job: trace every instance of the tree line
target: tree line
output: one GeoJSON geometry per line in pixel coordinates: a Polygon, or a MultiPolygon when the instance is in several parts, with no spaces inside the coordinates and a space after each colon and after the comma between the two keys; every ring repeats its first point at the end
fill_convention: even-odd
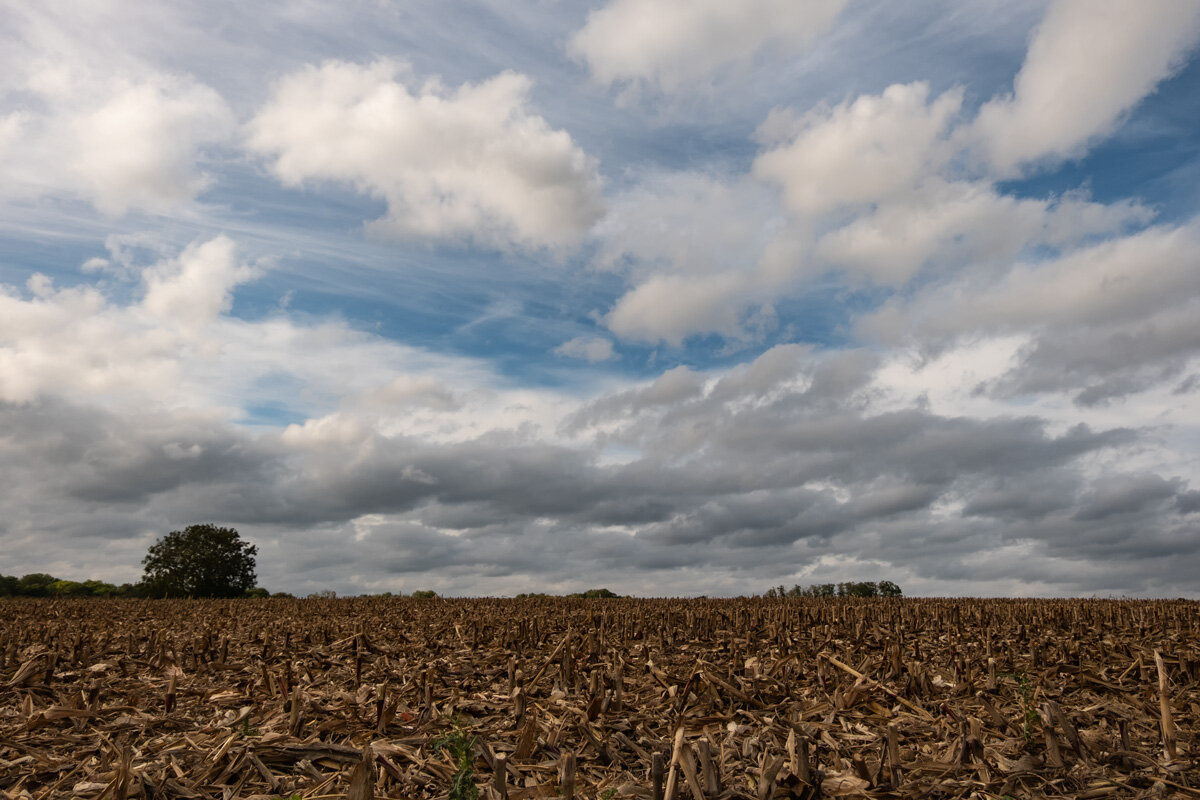
{"type": "MultiPolygon", "coordinates": [[[[235,529],[208,524],[196,524],[179,531],[172,531],[152,544],[142,562],[144,574],[137,583],[112,584],[97,580],[75,581],[60,579],[45,573],[32,573],[20,577],[0,575],[0,597],[61,597],[200,598],[294,598],[287,592],[272,593],[256,584],[256,546],[243,540],[235,529]]],[[[433,590],[417,590],[408,596],[415,599],[434,599],[439,596],[433,590]]],[[[335,598],[337,594],[330,589],[310,594],[309,598],[335,598]]],[[[376,597],[402,597],[406,595],[386,592],[376,597]]]]}
{"type": "Polygon", "coordinates": [[[117,585],[97,580],[90,580],[79,582],[57,578],[52,575],[44,573],[32,573],[19,577],[0,574],[0,597],[13,596],[36,597],[138,597],[136,585],[128,583],[117,585]]]}
{"type": "MultiPolygon", "coordinates": [[[[151,545],[143,561],[144,573],[140,582],[116,585],[97,580],[75,581],[60,579],[45,573],[30,573],[19,578],[0,574],[0,596],[49,597],[127,597],[144,598],[177,597],[232,598],[293,597],[285,592],[271,594],[267,589],[256,586],[256,546],[242,540],[235,529],[201,524],[171,532],[151,545]]],[[[768,598],[809,597],[901,597],[901,588],[889,580],[814,584],[804,587],[796,585],[789,590],[782,585],[769,589],[764,596],[768,598]]],[[[620,596],[605,587],[566,595],[571,598],[616,598],[620,596]]],[[[432,589],[412,592],[414,599],[433,599],[439,597],[432,589]]],[[[517,598],[550,597],[541,593],[522,593],[517,598]]],[[[309,597],[337,597],[333,591],[323,591],[309,597]]],[[[377,597],[404,596],[385,592],[377,597]]]]}
{"type": "Polygon", "coordinates": [[[807,586],[794,585],[791,589],[787,589],[782,585],[768,589],[764,596],[768,598],[807,597],[827,598],[838,597],[902,597],[902,590],[898,585],[888,580],[870,581],[811,584],[807,586]]]}

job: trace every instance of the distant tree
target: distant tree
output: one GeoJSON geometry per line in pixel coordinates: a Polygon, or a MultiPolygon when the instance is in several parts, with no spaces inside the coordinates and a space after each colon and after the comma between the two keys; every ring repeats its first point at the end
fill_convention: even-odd
{"type": "Polygon", "coordinates": [[[878,595],[877,583],[866,581],[864,582],[844,582],[838,584],[837,593],[839,597],[874,597],[878,595]]]}
{"type": "Polygon", "coordinates": [[[89,589],[84,584],[73,581],[65,580],[55,580],[49,587],[49,592],[52,596],[61,597],[73,597],[86,596],[91,593],[89,589]]]}
{"type": "Polygon", "coordinates": [[[0,596],[12,596],[18,594],[19,579],[14,576],[0,575],[0,596]]]}
{"type": "Polygon", "coordinates": [[[236,530],[207,524],[189,526],[182,531],[173,531],[152,545],[143,561],[144,575],[140,586],[147,597],[214,597],[223,598],[240,597],[255,586],[255,565],[256,546],[242,540],[236,530]]]}
{"type": "Polygon", "coordinates": [[[411,598],[416,599],[435,599],[439,597],[436,592],[432,590],[418,590],[411,593],[411,598]]]}
{"type": "Polygon", "coordinates": [[[18,582],[17,594],[24,596],[41,597],[49,596],[51,592],[50,588],[57,580],[54,576],[44,573],[32,573],[22,576],[18,582]]]}
{"type": "Polygon", "coordinates": [[[97,580],[92,579],[81,582],[87,591],[87,595],[98,597],[110,597],[121,596],[123,593],[121,588],[112,584],[97,580]]]}
{"type": "Polygon", "coordinates": [[[606,588],[596,588],[581,592],[569,594],[568,597],[577,598],[617,598],[621,596],[606,588]]]}
{"type": "Polygon", "coordinates": [[[265,587],[255,587],[245,591],[244,596],[248,598],[254,598],[258,599],[271,597],[271,593],[265,587]]]}
{"type": "Polygon", "coordinates": [[[902,597],[902,591],[898,585],[888,580],[878,581],[878,592],[881,597],[902,597]]]}

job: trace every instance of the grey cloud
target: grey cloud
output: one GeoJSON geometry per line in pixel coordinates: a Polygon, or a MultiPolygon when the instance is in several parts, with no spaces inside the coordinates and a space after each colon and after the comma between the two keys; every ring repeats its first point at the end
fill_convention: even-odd
{"type": "Polygon", "coordinates": [[[811,535],[820,535],[827,530],[826,519],[834,516],[837,503],[822,492],[794,488],[790,491],[734,496],[711,500],[693,510],[681,510],[671,519],[656,525],[645,526],[638,536],[661,545],[702,545],[725,536],[744,543],[747,537],[757,538],[762,544],[790,542],[811,535]]]}
{"type": "Polygon", "coordinates": [[[1096,564],[1122,564],[1132,571],[1137,571],[1141,565],[1152,559],[1176,559],[1165,577],[1178,579],[1185,575],[1184,569],[1194,569],[1194,562],[1200,554],[1200,531],[1169,516],[1144,513],[1138,515],[1128,514],[1095,521],[1057,518],[1049,518],[1032,527],[1031,534],[1042,543],[1049,554],[1077,559],[1096,564]]]}
{"type": "Polygon", "coordinates": [[[576,432],[586,427],[624,418],[630,414],[658,407],[671,406],[699,396],[704,386],[703,377],[683,366],[669,370],[644,388],[625,391],[604,397],[589,404],[572,415],[563,426],[564,431],[570,433],[576,432]]]}
{"type": "Polygon", "coordinates": [[[1200,347],[1200,304],[1192,303],[1181,308],[1160,312],[1137,324],[1117,324],[1076,329],[1052,329],[1038,336],[1022,355],[1020,363],[991,386],[981,388],[1001,396],[1054,391],[1075,392],[1074,401],[1081,406],[1092,406],[1142,391],[1148,387],[1178,378],[1200,347]]]}
{"type": "Polygon", "coordinates": [[[867,521],[899,514],[927,509],[938,497],[941,493],[938,486],[902,483],[868,491],[857,497],[852,505],[855,517],[860,520],[867,521]]]}
{"type": "MultiPolygon", "coordinates": [[[[111,412],[48,400],[27,404],[0,404],[0,426],[13,432],[6,439],[7,451],[37,455],[31,476],[69,497],[88,502],[137,504],[145,502],[153,495],[182,487],[220,483],[259,483],[271,479],[262,472],[270,468],[273,456],[245,434],[222,422],[188,415],[142,414],[136,420],[111,412]]],[[[0,469],[14,472],[20,465],[6,459],[0,469]]]]}
{"type": "Polygon", "coordinates": [[[775,347],[749,363],[733,369],[715,383],[711,395],[712,400],[724,401],[746,396],[765,397],[782,385],[794,380],[800,374],[805,362],[812,360],[812,348],[802,345],[788,344],[775,347]]]}
{"type": "Polygon", "coordinates": [[[1190,492],[1180,493],[1176,498],[1176,508],[1182,514],[1190,514],[1200,512],[1200,491],[1188,491],[1190,492]]]}
{"type": "Polygon", "coordinates": [[[1051,514],[1068,509],[1081,490],[1082,480],[1079,475],[1058,473],[1050,474],[1045,469],[1030,473],[1003,476],[990,481],[967,495],[968,501],[963,510],[964,516],[978,516],[993,517],[1005,522],[1014,523],[1039,519],[1051,514]]]}
{"type": "Polygon", "coordinates": [[[1115,515],[1128,515],[1144,511],[1149,507],[1163,504],[1175,498],[1183,487],[1180,480],[1167,481],[1156,474],[1107,477],[1096,481],[1090,491],[1081,498],[1080,506],[1074,515],[1075,519],[1082,521],[1099,521],[1115,515]]]}
{"type": "MultiPolygon", "coordinates": [[[[798,572],[824,558],[870,560],[902,574],[1016,580],[1018,561],[1002,567],[986,558],[1023,542],[1032,552],[1096,563],[1116,555],[1135,566],[1174,553],[1179,556],[1167,578],[1136,568],[1124,582],[1108,575],[1093,585],[1132,592],[1195,568],[1199,544],[1179,513],[1200,507],[1182,479],[1145,473],[1087,478],[1080,459],[1138,444],[1137,431],[1077,426],[1053,435],[1038,417],[979,419],[941,416],[922,409],[874,412],[868,397],[836,403],[867,386],[876,362],[860,352],[818,357],[790,348],[714,380],[681,370],[649,387],[595,399],[581,414],[580,432],[601,415],[608,434],[641,454],[629,463],[604,463],[590,444],[554,444],[515,430],[448,444],[371,432],[359,438],[305,440],[240,431],[232,425],[187,414],[125,415],[58,402],[4,407],[10,433],[0,440],[0,471],[16,492],[0,504],[7,518],[46,522],[42,550],[58,552],[79,571],[130,569],[154,535],[201,519],[233,524],[262,544],[263,577],[288,587],[414,587],[414,582],[462,592],[623,581],[627,591],[664,592],[682,589],[698,569],[723,590],[798,572]],[[109,557],[85,563],[66,548],[85,531],[114,545],[109,557]],[[92,509],[104,509],[102,533],[88,524],[92,509]]],[[[9,521],[0,530],[6,552],[29,531],[9,521]]]]}
{"type": "Polygon", "coordinates": [[[994,475],[1017,474],[1036,468],[1063,464],[1090,450],[1131,442],[1132,432],[1118,430],[1096,433],[1081,425],[1056,438],[1045,437],[1041,421],[1032,418],[977,421],[964,418],[945,418],[922,411],[910,410],[869,416],[853,413],[839,413],[813,418],[795,418],[788,415],[762,415],[721,432],[726,448],[758,460],[771,456],[791,463],[807,480],[834,479],[850,481],[870,480],[881,474],[906,476],[919,483],[948,483],[963,475],[978,473],[994,475]]]}
{"type": "Polygon", "coordinates": [[[1181,377],[1200,347],[1200,275],[1195,248],[1200,229],[1193,219],[1183,225],[1155,227],[1068,251],[1044,262],[1014,265],[1001,275],[962,273],[948,282],[931,284],[910,295],[896,296],[859,321],[859,333],[891,342],[907,342],[932,355],[983,337],[1022,336],[1029,340],[1009,370],[999,377],[980,384],[977,392],[1003,399],[1032,394],[1066,392],[1082,407],[1101,405],[1181,377]]]}

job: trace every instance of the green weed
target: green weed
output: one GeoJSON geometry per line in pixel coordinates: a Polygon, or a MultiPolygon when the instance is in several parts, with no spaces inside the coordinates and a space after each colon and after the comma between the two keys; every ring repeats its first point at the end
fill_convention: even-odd
{"type": "Polygon", "coordinates": [[[1034,699],[1035,691],[1026,673],[1022,672],[1004,673],[1001,677],[1011,677],[1017,684],[1019,699],[1023,716],[1023,733],[1027,744],[1032,744],[1034,740],[1034,733],[1037,727],[1042,724],[1042,720],[1036,709],[1034,699]]]}
{"type": "Polygon", "coordinates": [[[478,739],[458,727],[440,736],[430,744],[434,752],[447,751],[458,768],[452,779],[449,794],[449,800],[477,800],[479,792],[474,780],[473,751],[478,739]]]}

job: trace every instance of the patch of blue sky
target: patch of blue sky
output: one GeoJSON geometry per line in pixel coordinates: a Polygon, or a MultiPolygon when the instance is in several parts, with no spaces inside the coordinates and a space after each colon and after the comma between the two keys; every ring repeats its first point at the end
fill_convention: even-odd
{"type": "Polygon", "coordinates": [[[286,368],[268,372],[256,378],[236,397],[231,399],[242,412],[237,421],[240,426],[267,430],[283,428],[291,424],[301,424],[308,419],[328,413],[336,409],[339,399],[334,394],[324,395],[314,391],[314,387],[301,378],[287,372],[286,368]]]}
{"type": "Polygon", "coordinates": [[[29,232],[21,236],[0,236],[0,285],[23,286],[31,274],[36,272],[50,276],[60,285],[72,285],[83,282],[91,282],[95,279],[81,272],[80,265],[91,258],[105,254],[102,247],[98,250],[94,239],[51,236],[36,236],[29,232]]]}
{"type": "Polygon", "coordinates": [[[12,282],[15,276],[27,276],[31,270],[48,274],[75,273],[86,259],[104,255],[103,242],[114,229],[113,221],[98,216],[90,205],[76,200],[57,198],[40,198],[33,201],[11,200],[0,206],[0,282],[12,282]]]}
{"type": "Polygon", "coordinates": [[[243,415],[236,421],[240,426],[247,429],[253,429],[276,430],[294,424],[302,424],[311,417],[308,412],[298,408],[293,405],[281,402],[266,402],[266,403],[247,405],[242,408],[243,415]]]}
{"type": "Polygon", "coordinates": [[[784,298],[775,303],[780,322],[780,328],[786,341],[813,345],[819,349],[833,349],[855,346],[857,342],[850,329],[857,318],[877,309],[895,292],[887,287],[868,286],[850,287],[829,277],[824,284],[815,285],[807,291],[794,298],[784,298]]]}
{"type": "Polygon", "coordinates": [[[396,245],[347,242],[353,249],[340,258],[332,254],[319,257],[296,255],[283,259],[258,281],[239,288],[231,314],[248,319],[276,314],[285,304],[289,315],[314,319],[339,318],[354,328],[411,346],[442,352],[497,360],[503,372],[533,379],[539,361],[556,360],[552,349],[572,338],[598,334],[597,322],[589,313],[606,308],[621,293],[621,280],[612,274],[449,248],[404,247],[396,245]]]}

